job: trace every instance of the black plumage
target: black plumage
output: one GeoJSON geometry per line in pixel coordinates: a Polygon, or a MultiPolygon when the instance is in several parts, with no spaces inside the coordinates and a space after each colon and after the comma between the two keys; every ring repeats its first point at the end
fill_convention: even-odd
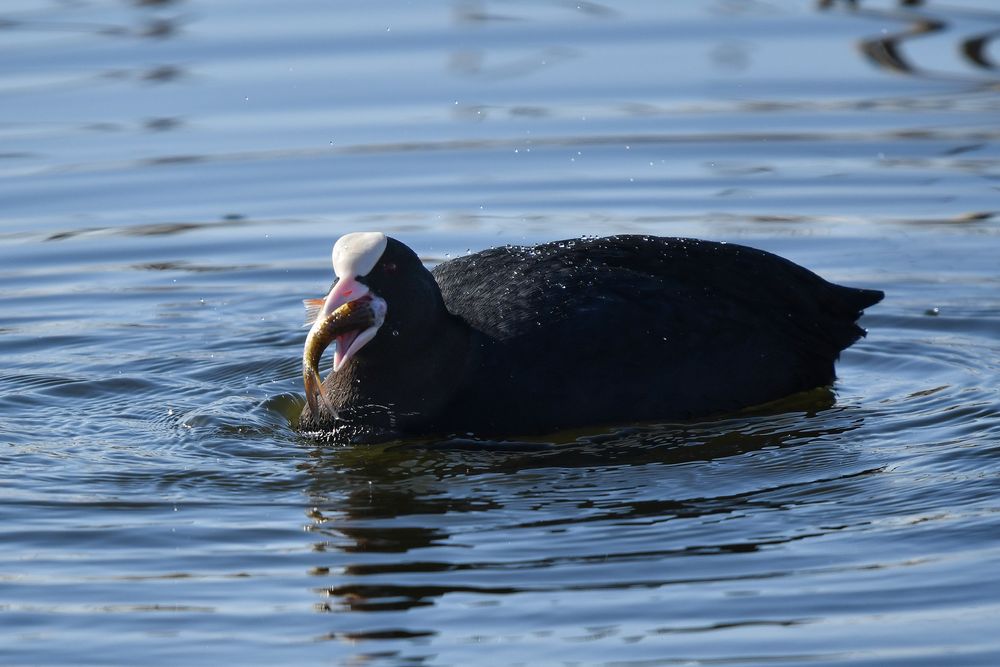
{"type": "Polygon", "coordinates": [[[554,431],[577,426],[695,418],[731,411],[834,382],[834,360],[865,332],[855,324],[863,309],[881,301],[883,292],[838,286],[779,256],[745,246],[688,239],[625,235],[603,238],[567,240],[529,247],[509,246],[487,250],[442,263],[429,272],[410,249],[392,238],[372,272],[358,279],[387,302],[386,321],[373,340],[322,386],[340,415],[302,413],[301,428],[337,440],[374,440],[432,434],[511,435],[554,431]]]}

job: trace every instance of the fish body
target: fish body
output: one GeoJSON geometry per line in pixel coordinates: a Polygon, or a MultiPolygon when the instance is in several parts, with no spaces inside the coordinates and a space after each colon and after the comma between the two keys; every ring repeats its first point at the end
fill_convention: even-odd
{"type": "Polygon", "coordinates": [[[321,407],[336,418],[337,412],[322,389],[322,380],[319,373],[319,364],[325,349],[335,342],[337,348],[334,361],[334,370],[338,370],[346,359],[348,352],[358,342],[365,343],[360,339],[370,332],[372,336],[385,319],[385,302],[378,298],[368,297],[345,303],[326,316],[322,317],[323,299],[304,300],[307,310],[307,324],[312,324],[303,349],[303,378],[307,402],[314,413],[321,407]]]}

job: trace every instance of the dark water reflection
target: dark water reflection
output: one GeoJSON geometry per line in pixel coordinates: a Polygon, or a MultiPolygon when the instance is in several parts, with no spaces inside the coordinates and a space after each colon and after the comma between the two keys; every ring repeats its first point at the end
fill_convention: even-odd
{"type": "MultiPolygon", "coordinates": [[[[859,451],[844,451],[843,442],[866,422],[862,409],[829,406],[827,395],[799,398],[825,407],[816,413],[784,412],[698,424],[631,428],[575,438],[577,442],[473,449],[468,443],[436,443],[433,448],[415,445],[313,450],[309,470],[312,501],[310,533],[321,536],[314,549],[331,557],[314,575],[326,581],[316,589],[323,611],[384,612],[375,635],[416,636],[403,611],[444,604],[454,595],[475,599],[474,605],[502,605],[506,596],[557,598],[708,585],[758,590],[761,581],[799,576],[830,576],[871,568],[892,568],[897,564],[797,558],[794,573],[766,562],[767,555],[795,544],[869,529],[873,517],[851,501],[861,489],[872,494],[884,469],[859,451]],[[761,562],[746,562],[749,553],[765,556],[761,562]]],[[[731,621],[686,628],[684,609],[668,610],[652,600],[639,600],[636,613],[663,624],[653,631],[658,635],[737,627],[786,626],[817,622],[816,610],[778,608],[764,611],[756,604],[728,603],[731,621]]],[[[348,631],[330,636],[356,638],[369,635],[348,631]]],[[[605,628],[617,636],[616,623],[605,628]]]]}
{"type": "Polygon", "coordinates": [[[399,1],[372,6],[141,0],[128,3],[6,3],[0,10],[0,622],[0,664],[616,664],[997,665],[1000,573],[1000,272],[998,268],[998,13],[990,2],[651,3],[460,2],[419,8],[399,1]],[[747,413],[691,424],[620,425],[505,442],[454,440],[329,449],[299,437],[301,302],[329,286],[328,245],[342,232],[375,228],[391,231],[432,263],[490,245],[623,232],[687,235],[747,243],[782,254],[838,282],[886,290],[887,299],[862,319],[870,335],[842,356],[837,385],[747,413]]]}

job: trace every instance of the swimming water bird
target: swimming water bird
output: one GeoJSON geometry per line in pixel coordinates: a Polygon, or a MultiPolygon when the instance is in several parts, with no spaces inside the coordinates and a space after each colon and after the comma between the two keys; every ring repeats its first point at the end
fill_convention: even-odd
{"type": "Polygon", "coordinates": [[[737,410],[831,383],[838,354],[866,333],[856,323],[862,310],[882,300],[883,292],[836,285],[777,255],[740,245],[682,238],[630,235],[566,240],[533,246],[503,246],[453,259],[428,270],[410,247],[377,231],[343,235],[333,246],[334,284],[325,298],[306,300],[311,325],[303,355],[306,402],[298,426],[305,434],[336,442],[372,442],[426,435],[497,436],[552,432],[570,427],[696,418],[737,410]],[[324,350],[334,343],[333,372],[321,383],[318,366],[324,350]]]}

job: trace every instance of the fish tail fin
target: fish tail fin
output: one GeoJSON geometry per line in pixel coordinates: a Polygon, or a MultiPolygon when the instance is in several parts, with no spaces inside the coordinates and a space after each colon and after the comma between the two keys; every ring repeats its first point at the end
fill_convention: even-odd
{"type": "Polygon", "coordinates": [[[303,370],[303,378],[306,397],[311,413],[315,416],[322,411],[327,412],[336,419],[338,413],[323,390],[321,379],[317,370],[308,368],[303,370]]]}

